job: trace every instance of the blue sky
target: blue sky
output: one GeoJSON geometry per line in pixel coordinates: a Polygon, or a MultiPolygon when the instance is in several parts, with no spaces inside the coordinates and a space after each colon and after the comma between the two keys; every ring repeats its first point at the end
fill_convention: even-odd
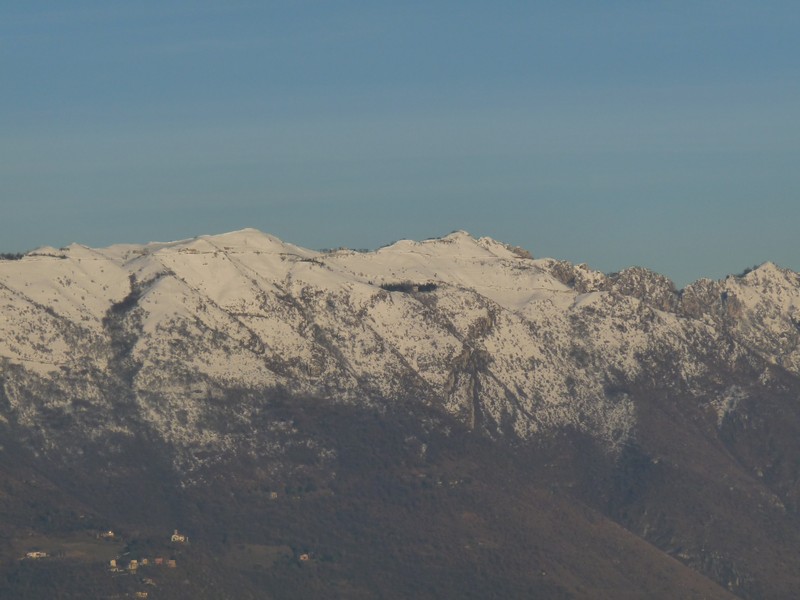
{"type": "Polygon", "coordinates": [[[0,251],[23,251],[37,246],[171,240],[252,226],[307,247],[376,247],[401,238],[422,239],[461,229],[526,247],[537,256],[555,256],[610,271],[637,264],[663,272],[682,285],[701,276],[720,277],[767,260],[800,271],[800,35],[800,3],[724,1],[662,2],[615,1],[455,2],[235,2],[121,2],[107,1],[3,3],[0,13],[0,251]]]}

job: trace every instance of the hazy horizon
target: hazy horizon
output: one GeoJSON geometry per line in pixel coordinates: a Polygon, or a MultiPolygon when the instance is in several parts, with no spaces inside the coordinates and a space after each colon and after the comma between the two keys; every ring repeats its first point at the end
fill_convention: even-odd
{"type": "Polygon", "coordinates": [[[700,277],[719,278],[767,260],[800,271],[795,224],[800,221],[800,143],[800,40],[800,6],[793,3],[704,2],[646,6],[627,3],[410,3],[395,5],[364,3],[177,3],[137,4],[91,1],[76,5],[48,2],[0,8],[0,68],[9,84],[0,98],[0,251],[13,252],[77,242],[90,246],[172,240],[253,227],[308,248],[338,247],[374,248],[398,239],[423,239],[462,229],[529,249],[533,254],[586,263],[607,273],[637,264],[665,274],[681,286],[700,277]]]}

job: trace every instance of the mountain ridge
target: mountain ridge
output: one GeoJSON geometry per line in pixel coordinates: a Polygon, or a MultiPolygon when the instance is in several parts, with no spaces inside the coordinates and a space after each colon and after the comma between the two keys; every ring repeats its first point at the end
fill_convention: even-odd
{"type": "MultiPolygon", "coordinates": [[[[638,266],[608,275],[552,259],[531,259],[490,238],[476,239],[463,231],[420,242],[403,240],[369,253],[335,251],[327,253],[303,249],[251,228],[240,231],[173,242],[112,246],[103,250],[70,245],[53,264],[50,251],[0,265],[0,279],[7,311],[22,312],[15,301],[55,322],[65,319],[101,339],[109,311],[121,313],[126,301],[146,316],[139,326],[148,341],[179,319],[229,338],[248,349],[227,362],[227,368],[251,370],[254,377],[240,379],[241,384],[281,381],[280,370],[270,372],[252,361],[271,351],[275,360],[310,361],[314,352],[331,346],[330,341],[307,336],[309,326],[324,333],[327,321],[338,336],[354,330],[308,296],[297,303],[296,295],[325,295],[328,305],[349,305],[349,319],[361,319],[362,345],[389,344],[396,364],[443,395],[447,389],[441,362],[488,352],[496,366],[502,357],[506,371],[498,379],[512,382],[528,397],[543,385],[526,382],[518,359],[503,351],[496,329],[506,328],[512,344],[532,358],[555,360],[530,332],[531,328],[546,328],[552,337],[561,337],[587,314],[602,314],[592,326],[592,345],[613,349],[615,368],[633,374],[641,366],[630,345],[653,345],[658,329],[693,338],[733,334],[737,352],[754,351],[762,358],[800,374],[797,321],[800,317],[799,275],[767,263],[742,277],[729,277],[721,281],[699,280],[678,292],[667,278],[638,266]],[[390,329],[409,322],[417,324],[405,333],[426,351],[393,335],[390,329]],[[405,282],[412,286],[436,286],[434,293],[385,291],[405,282]],[[648,320],[624,337],[625,319],[648,320]],[[438,372],[420,368],[419,360],[439,364],[438,372]],[[271,302],[285,314],[280,319],[271,319],[271,302]],[[444,354],[429,345],[436,340],[448,347],[444,354]],[[14,288],[14,272],[25,281],[14,288]],[[730,320],[747,313],[748,319],[730,320]]],[[[0,358],[19,359],[54,370],[76,360],[68,343],[50,327],[39,333],[49,344],[24,350],[9,345],[12,331],[0,347],[0,358]]],[[[339,361],[338,370],[351,373],[350,379],[374,377],[365,356],[355,352],[339,361]]],[[[515,394],[500,386],[494,395],[497,403],[515,394]]],[[[152,352],[154,347],[142,344],[132,352],[152,352]]],[[[205,370],[220,362],[208,358],[205,370]]],[[[570,347],[582,345],[571,335],[570,347]]]]}

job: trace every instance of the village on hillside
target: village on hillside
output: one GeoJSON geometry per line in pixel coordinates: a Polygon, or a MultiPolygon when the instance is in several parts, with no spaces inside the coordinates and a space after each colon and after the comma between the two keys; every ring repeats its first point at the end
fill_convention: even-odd
{"type": "MultiPolygon", "coordinates": [[[[192,561],[191,543],[188,535],[177,528],[143,544],[133,536],[125,536],[111,528],[95,532],[83,531],[67,536],[56,537],[30,533],[28,539],[16,541],[26,549],[18,561],[43,566],[61,564],[75,568],[93,565],[97,567],[103,565],[108,576],[128,580],[122,588],[131,590],[119,598],[154,598],[158,588],[186,579],[187,570],[179,567],[192,561]]],[[[226,555],[217,557],[223,567],[238,565],[242,568],[268,565],[280,558],[306,563],[313,561],[313,554],[309,552],[294,552],[286,546],[269,546],[253,544],[236,544],[226,555]]]]}

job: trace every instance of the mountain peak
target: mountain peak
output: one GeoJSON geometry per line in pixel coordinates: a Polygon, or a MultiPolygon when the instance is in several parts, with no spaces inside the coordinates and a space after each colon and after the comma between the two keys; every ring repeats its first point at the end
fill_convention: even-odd
{"type": "Polygon", "coordinates": [[[772,261],[767,261],[756,266],[746,269],[737,276],[729,276],[726,280],[737,280],[743,283],[751,285],[773,281],[780,281],[785,280],[792,283],[796,283],[797,274],[789,270],[781,268],[772,261]]]}
{"type": "Polygon", "coordinates": [[[216,241],[233,244],[250,245],[257,245],[267,240],[279,243],[283,243],[280,239],[275,236],[263,232],[254,228],[243,228],[245,229],[236,230],[219,234],[202,235],[197,238],[212,241],[216,241]]]}
{"type": "Polygon", "coordinates": [[[286,242],[277,237],[254,228],[246,228],[226,233],[214,235],[201,235],[192,242],[200,241],[210,244],[222,251],[238,253],[290,254],[305,257],[316,256],[318,252],[286,242]]]}
{"type": "Polygon", "coordinates": [[[470,233],[465,230],[455,230],[439,239],[444,240],[462,240],[466,239],[475,241],[475,239],[470,233]]]}
{"type": "Polygon", "coordinates": [[[766,261],[755,268],[752,272],[755,272],[761,275],[784,275],[784,270],[771,261],[766,261]]]}

